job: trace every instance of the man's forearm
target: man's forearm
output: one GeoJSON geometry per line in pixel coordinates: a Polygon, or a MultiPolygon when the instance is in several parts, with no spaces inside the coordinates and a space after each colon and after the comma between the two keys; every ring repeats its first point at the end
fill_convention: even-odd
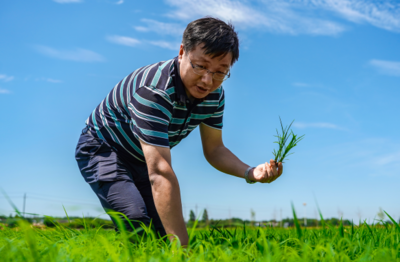
{"type": "Polygon", "coordinates": [[[164,172],[164,174],[151,174],[150,178],[152,185],[152,191],[155,204],[156,208],[167,234],[172,234],[178,236],[179,240],[180,240],[182,245],[188,245],[188,236],[187,231],[183,217],[182,212],[182,208],[179,184],[177,179],[171,168],[171,172],[164,172]]]}
{"type": "Polygon", "coordinates": [[[215,168],[222,172],[235,176],[243,178],[246,170],[249,166],[243,162],[227,148],[222,145],[216,148],[215,148],[213,152],[206,156],[207,161],[215,168]]]}

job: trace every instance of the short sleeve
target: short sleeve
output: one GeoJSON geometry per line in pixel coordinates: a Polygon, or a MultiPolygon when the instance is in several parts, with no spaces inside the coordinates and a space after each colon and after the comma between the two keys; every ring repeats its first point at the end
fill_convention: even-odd
{"type": "Polygon", "coordinates": [[[146,143],[157,146],[169,148],[168,129],[172,116],[173,105],[168,95],[163,91],[153,87],[144,86],[137,89],[133,95],[129,104],[129,108],[132,120],[130,126],[132,131],[138,138],[146,143]]]}
{"type": "Polygon", "coordinates": [[[223,124],[223,117],[225,101],[225,98],[223,89],[221,87],[221,92],[218,106],[213,114],[213,115],[206,119],[205,119],[203,123],[213,128],[217,129],[222,130],[223,124]]]}

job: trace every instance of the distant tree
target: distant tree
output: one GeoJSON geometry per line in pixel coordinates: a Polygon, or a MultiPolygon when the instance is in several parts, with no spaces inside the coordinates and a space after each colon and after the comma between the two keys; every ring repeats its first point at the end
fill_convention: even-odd
{"type": "Polygon", "coordinates": [[[339,224],[340,220],[336,218],[330,218],[332,219],[327,219],[327,222],[334,226],[340,225],[339,224]]]}
{"type": "Polygon", "coordinates": [[[44,225],[48,227],[55,227],[56,222],[57,223],[53,217],[45,216],[43,222],[44,225]]]}
{"type": "Polygon", "coordinates": [[[204,223],[208,223],[209,218],[208,215],[207,209],[204,209],[203,215],[202,216],[202,220],[204,223]]]}
{"type": "Polygon", "coordinates": [[[192,222],[196,220],[196,217],[194,212],[192,211],[194,210],[190,210],[189,221],[193,221],[192,222]]]}

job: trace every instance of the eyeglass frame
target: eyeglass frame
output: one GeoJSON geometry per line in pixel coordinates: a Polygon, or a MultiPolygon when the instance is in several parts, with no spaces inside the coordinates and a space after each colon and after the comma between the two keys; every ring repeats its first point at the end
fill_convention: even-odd
{"type": "Polygon", "coordinates": [[[220,74],[224,74],[227,78],[222,80],[219,80],[214,78],[214,74],[219,73],[217,72],[213,72],[201,66],[196,64],[197,65],[193,65],[193,64],[189,56],[188,54],[187,56],[192,67],[194,73],[201,76],[208,75],[206,74],[212,73],[212,79],[213,79],[217,81],[222,81],[220,82],[226,81],[229,77],[230,79],[230,69],[227,74],[222,73],[220,74]],[[200,74],[196,73],[195,69],[196,68],[194,67],[199,68],[206,71],[206,73],[204,74],[200,74]]]}

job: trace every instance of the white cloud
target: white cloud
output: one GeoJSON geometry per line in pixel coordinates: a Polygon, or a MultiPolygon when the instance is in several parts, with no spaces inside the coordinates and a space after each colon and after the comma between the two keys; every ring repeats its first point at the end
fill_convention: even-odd
{"type": "Polygon", "coordinates": [[[343,24],[333,21],[335,15],[335,19],[340,18],[347,22],[360,23],[367,23],[377,27],[396,32],[400,32],[400,4],[390,0],[383,1],[361,0],[261,0],[261,4],[251,6],[248,1],[242,0],[221,0],[217,1],[211,0],[196,1],[188,0],[164,0],[176,9],[169,13],[168,16],[186,21],[193,20],[193,17],[214,16],[226,21],[231,21],[236,25],[242,27],[261,27],[273,32],[289,34],[335,35],[347,30],[343,24]]]}
{"type": "Polygon", "coordinates": [[[37,78],[36,81],[44,81],[52,83],[62,83],[62,81],[60,80],[50,78],[46,78],[42,77],[43,78],[37,78]]]}
{"type": "Polygon", "coordinates": [[[115,35],[113,36],[107,36],[107,40],[114,43],[118,44],[132,47],[137,45],[141,43],[142,42],[138,40],[133,38],[124,36],[119,36],[115,35]]]}
{"type": "Polygon", "coordinates": [[[134,26],[134,29],[138,31],[145,32],[149,31],[149,28],[141,26],[134,26]]]}
{"type": "Polygon", "coordinates": [[[291,34],[298,34],[302,33],[316,35],[336,35],[345,30],[345,27],[335,22],[299,14],[292,9],[293,5],[285,1],[269,0],[265,0],[265,4],[252,8],[245,2],[230,0],[222,0],[218,1],[210,0],[204,0],[200,2],[189,0],[165,0],[171,5],[178,9],[168,14],[169,17],[185,20],[191,20],[195,17],[211,16],[219,18],[226,21],[230,21],[235,25],[242,27],[259,27],[273,32],[291,34]]]}
{"type": "Polygon", "coordinates": [[[11,93],[9,90],[0,88],[0,94],[7,94],[11,93]]]}
{"type": "Polygon", "coordinates": [[[118,5],[125,3],[124,2],[124,0],[119,0],[119,1],[115,3],[118,5]]]}
{"type": "Polygon", "coordinates": [[[291,84],[294,86],[301,87],[309,87],[312,85],[305,83],[300,82],[296,82],[291,84]]]}
{"type": "Polygon", "coordinates": [[[56,83],[60,83],[63,81],[55,79],[48,78],[44,80],[48,81],[46,82],[56,83]]]}
{"type": "Polygon", "coordinates": [[[376,162],[377,166],[378,165],[384,166],[385,165],[397,163],[398,164],[400,157],[400,151],[398,152],[396,152],[379,157],[377,157],[376,162]]]}
{"type": "Polygon", "coordinates": [[[342,128],[337,125],[330,123],[323,122],[315,123],[309,123],[299,122],[295,122],[294,124],[293,122],[293,127],[302,128],[300,129],[309,128],[322,128],[331,129],[344,130],[344,128],[342,128]]]}
{"type": "Polygon", "coordinates": [[[39,52],[50,57],[56,58],[58,59],[75,61],[82,62],[100,62],[105,60],[103,56],[93,51],[79,48],[77,48],[74,50],[58,50],[50,47],[44,46],[37,46],[36,49],[39,52]]]}
{"type": "Polygon", "coordinates": [[[374,59],[369,61],[369,64],[376,68],[380,73],[390,75],[396,76],[400,76],[400,62],[393,61],[377,60],[374,59]]]}
{"type": "Polygon", "coordinates": [[[67,3],[79,3],[83,1],[81,0],[53,0],[54,2],[62,4],[67,3]]]}
{"type": "Polygon", "coordinates": [[[175,50],[179,50],[180,43],[174,43],[166,41],[161,40],[157,41],[140,40],[133,38],[125,36],[119,36],[115,35],[113,36],[109,36],[108,35],[107,40],[114,43],[127,46],[134,47],[142,43],[146,43],[163,48],[168,49],[175,50]]]}
{"type": "Polygon", "coordinates": [[[14,78],[13,76],[9,76],[4,74],[0,74],[0,80],[2,80],[6,82],[12,81],[14,78]]]}
{"type": "Polygon", "coordinates": [[[178,51],[180,46],[180,43],[173,43],[165,41],[149,41],[150,44],[163,48],[167,49],[174,50],[178,51]]]}
{"type": "Polygon", "coordinates": [[[312,6],[334,12],[347,20],[357,23],[368,23],[374,26],[391,31],[400,32],[400,7],[399,2],[387,0],[385,1],[363,0],[311,0],[309,1],[304,1],[312,6]]]}
{"type": "Polygon", "coordinates": [[[334,167],[337,171],[340,169],[344,169],[351,173],[353,170],[355,176],[362,174],[362,177],[369,176],[400,176],[400,161],[398,161],[400,154],[399,148],[400,144],[400,140],[392,140],[380,138],[371,138],[359,141],[355,140],[347,143],[337,143],[334,145],[328,147],[318,146],[312,153],[315,157],[314,161],[318,162],[323,166],[335,166],[335,163],[340,163],[338,168],[334,167]]]}
{"type": "Polygon", "coordinates": [[[164,35],[176,35],[181,36],[183,33],[185,28],[182,25],[174,23],[168,23],[160,22],[155,20],[147,19],[141,19],[142,22],[146,24],[146,26],[134,26],[134,29],[138,31],[145,32],[151,31],[164,35]]]}

